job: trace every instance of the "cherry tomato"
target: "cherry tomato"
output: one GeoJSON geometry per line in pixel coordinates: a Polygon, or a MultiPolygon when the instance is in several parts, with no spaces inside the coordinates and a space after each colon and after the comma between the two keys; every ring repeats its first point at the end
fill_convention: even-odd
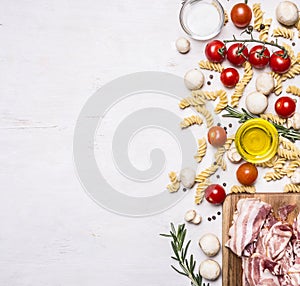
{"type": "Polygon", "coordinates": [[[244,163],[240,165],[236,172],[236,175],[239,182],[244,185],[252,185],[256,180],[258,175],[258,171],[255,165],[254,165],[250,163],[244,163]]]}
{"type": "Polygon", "coordinates": [[[210,128],[208,132],[208,140],[211,145],[215,147],[220,147],[225,144],[225,143],[227,139],[227,135],[225,129],[219,126],[214,126],[210,128]]]}
{"type": "Polygon", "coordinates": [[[248,50],[246,46],[244,44],[240,43],[235,43],[230,46],[227,52],[227,58],[233,65],[237,66],[241,66],[248,58],[248,50]]]}
{"type": "Polygon", "coordinates": [[[238,83],[239,79],[239,75],[238,71],[234,68],[226,68],[221,72],[220,79],[224,86],[231,88],[235,86],[238,83]]]}
{"type": "Polygon", "coordinates": [[[234,5],[231,11],[231,19],[234,25],[239,28],[244,28],[248,26],[252,18],[252,13],[251,9],[247,4],[243,3],[239,3],[235,5],[234,5]]]}
{"type": "Polygon", "coordinates": [[[205,190],[205,197],[207,201],[213,204],[222,204],[224,201],[226,197],[226,193],[224,189],[221,185],[217,184],[210,184],[205,190]]]}
{"type": "Polygon", "coordinates": [[[226,52],[226,48],[224,43],[218,40],[213,40],[206,45],[205,50],[205,54],[207,58],[210,62],[219,63],[223,62],[224,58],[225,60],[226,52]]]}
{"type": "Polygon", "coordinates": [[[268,49],[264,46],[262,45],[258,45],[251,48],[251,49],[249,53],[249,61],[252,66],[258,69],[264,68],[269,62],[270,58],[270,53],[268,49]]]}
{"type": "Polygon", "coordinates": [[[280,74],[284,73],[288,71],[291,65],[291,61],[289,56],[282,50],[280,50],[273,53],[270,59],[270,66],[272,70],[273,71],[280,74]]]}
{"type": "Polygon", "coordinates": [[[288,118],[294,115],[296,109],[296,105],[295,101],[291,98],[286,96],[281,96],[275,103],[275,110],[278,115],[283,118],[288,118]]]}

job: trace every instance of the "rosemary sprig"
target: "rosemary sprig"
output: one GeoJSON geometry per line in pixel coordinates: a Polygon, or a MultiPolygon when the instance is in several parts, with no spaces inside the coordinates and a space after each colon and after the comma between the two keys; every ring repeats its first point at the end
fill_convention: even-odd
{"type": "MultiPolygon", "coordinates": [[[[258,116],[252,114],[242,108],[242,112],[230,106],[228,106],[224,109],[229,112],[228,113],[221,116],[226,117],[237,118],[239,119],[239,123],[243,123],[248,120],[254,118],[258,118],[258,116]]],[[[278,134],[285,138],[289,139],[292,142],[296,142],[294,141],[300,140],[300,132],[299,132],[292,128],[288,128],[284,126],[277,124],[270,120],[270,122],[274,125],[278,132],[278,134]]]]}
{"type": "MultiPolygon", "coordinates": [[[[171,223],[171,229],[169,234],[160,234],[161,236],[171,238],[171,245],[175,256],[170,256],[173,260],[177,261],[181,269],[180,270],[171,264],[171,266],[176,272],[189,278],[192,286],[205,286],[205,282],[202,285],[202,276],[197,273],[195,275],[195,270],[196,262],[192,254],[190,256],[188,260],[187,255],[189,245],[190,247],[191,239],[184,245],[186,234],[185,224],[178,225],[177,231],[174,225],[175,224],[171,223]]],[[[209,286],[209,282],[208,284],[206,286],[209,286]]]]}

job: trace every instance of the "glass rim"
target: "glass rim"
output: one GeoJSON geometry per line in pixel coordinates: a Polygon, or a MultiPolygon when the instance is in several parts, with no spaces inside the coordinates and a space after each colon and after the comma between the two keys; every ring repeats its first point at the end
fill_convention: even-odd
{"type": "Polygon", "coordinates": [[[218,0],[209,0],[210,2],[215,3],[220,16],[220,22],[218,28],[212,33],[208,35],[202,36],[191,31],[186,25],[184,19],[183,14],[188,5],[192,4],[196,2],[203,2],[208,0],[187,0],[183,2],[182,1],[182,6],[180,10],[179,17],[180,24],[182,28],[185,32],[187,34],[192,38],[196,40],[207,40],[213,38],[220,33],[223,26],[224,26],[225,14],[224,8],[218,0]]]}

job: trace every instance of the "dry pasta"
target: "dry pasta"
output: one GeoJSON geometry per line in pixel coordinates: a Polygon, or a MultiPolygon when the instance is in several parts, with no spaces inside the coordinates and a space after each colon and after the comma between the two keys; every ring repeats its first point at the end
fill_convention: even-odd
{"type": "Polygon", "coordinates": [[[273,36],[276,37],[281,37],[292,40],[294,38],[294,34],[293,30],[283,27],[277,27],[277,28],[273,30],[273,36]]]}
{"type": "Polygon", "coordinates": [[[184,109],[191,106],[203,105],[205,102],[203,98],[195,98],[191,97],[188,97],[184,98],[180,101],[179,106],[182,109],[184,109]]]}
{"type": "Polygon", "coordinates": [[[184,118],[182,122],[180,123],[180,127],[182,128],[186,128],[193,125],[200,125],[204,122],[203,121],[199,116],[193,115],[192,116],[184,118]]]}
{"type": "Polygon", "coordinates": [[[214,113],[219,113],[225,109],[228,104],[228,99],[226,91],[222,90],[219,90],[218,93],[219,101],[214,110],[216,112],[214,113]]]}
{"type": "Polygon", "coordinates": [[[195,198],[194,200],[196,204],[200,204],[202,201],[204,197],[205,192],[204,192],[205,190],[210,184],[209,180],[205,179],[207,180],[205,180],[197,185],[196,190],[195,198]]]}
{"type": "Polygon", "coordinates": [[[283,89],[282,84],[282,77],[278,74],[274,72],[272,72],[271,75],[273,77],[275,81],[275,85],[274,90],[273,90],[276,95],[282,94],[281,93],[283,89]]]}
{"type": "Polygon", "coordinates": [[[300,192],[300,185],[290,184],[288,184],[284,186],[284,192],[292,192],[296,193],[300,192]]]}
{"type": "Polygon", "coordinates": [[[295,156],[300,158],[300,150],[295,144],[288,140],[284,139],[281,136],[280,139],[280,143],[283,147],[284,149],[288,150],[293,151],[295,156]]]}
{"type": "Polygon", "coordinates": [[[278,148],[277,152],[278,156],[279,156],[288,160],[294,160],[298,158],[298,154],[293,151],[294,150],[289,150],[282,148],[278,148]]]}
{"type": "Polygon", "coordinates": [[[224,172],[227,168],[226,162],[225,161],[223,157],[226,151],[226,150],[224,146],[218,148],[215,154],[215,158],[217,165],[221,167],[224,172]]]}
{"type": "Polygon", "coordinates": [[[267,18],[269,19],[264,20],[262,24],[264,25],[264,26],[263,30],[262,28],[259,35],[259,39],[262,41],[267,41],[268,39],[269,32],[272,21],[272,18],[267,18]]]}
{"type": "Polygon", "coordinates": [[[279,157],[275,156],[269,160],[265,162],[259,163],[255,163],[256,166],[264,168],[273,168],[275,164],[278,159],[278,158],[279,157]]]}
{"type": "Polygon", "coordinates": [[[286,90],[287,93],[290,93],[296,96],[300,96],[300,88],[297,88],[299,87],[293,85],[289,85],[286,90]]]}
{"type": "Polygon", "coordinates": [[[289,177],[290,178],[296,170],[296,169],[300,167],[300,160],[293,160],[295,161],[290,161],[287,167],[286,174],[287,172],[287,177],[289,177]]]}
{"type": "Polygon", "coordinates": [[[201,114],[205,117],[206,121],[206,125],[208,128],[212,126],[213,126],[214,122],[213,116],[212,116],[211,112],[207,109],[205,105],[201,106],[195,106],[195,109],[201,114]]]}
{"type": "Polygon", "coordinates": [[[271,113],[267,113],[265,114],[261,114],[260,116],[261,118],[266,120],[271,121],[274,123],[282,125],[286,123],[286,119],[282,118],[277,115],[271,113]]]}
{"type": "Polygon", "coordinates": [[[243,186],[234,185],[233,187],[232,185],[230,192],[233,193],[255,193],[256,191],[256,190],[255,186],[245,186],[241,185],[243,186]]]}
{"type": "Polygon", "coordinates": [[[264,178],[266,181],[270,181],[274,180],[273,181],[282,179],[285,175],[285,173],[283,172],[278,172],[274,171],[276,172],[267,172],[264,177],[264,178]]]}
{"type": "Polygon", "coordinates": [[[235,88],[234,94],[231,97],[231,106],[233,107],[237,107],[239,103],[239,101],[242,96],[247,85],[249,83],[253,76],[253,72],[251,64],[249,62],[245,62],[243,66],[244,66],[244,74],[242,78],[237,84],[235,88]]]}
{"type": "Polygon", "coordinates": [[[169,173],[169,178],[171,183],[168,186],[167,184],[167,189],[168,189],[170,193],[176,192],[178,191],[180,187],[180,183],[177,176],[175,172],[174,173],[173,171],[169,173]]]}
{"type": "Polygon", "coordinates": [[[235,137],[235,135],[231,135],[229,136],[228,136],[226,141],[224,145],[225,150],[227,151],[229,150],[231,146],[234,141],[235,137]]]}
{"type": "Polygon", "coordinates": [[[194,90],[196,91],[192,91],[192,95],[194,98],[198,98],[198,97],[202,98],[206,100],[214,100],[212,101],[216,100],[219,94],[219,91],[210,91],[194,90]]]}
{"type": "Polygon", "coordinates": [[[196,176],[195,181],[199,183],[203,182],[204,181],[210,177],[212,175],[218,170],[218,168],[217,164],[214,164],[204,170],[196,176]]]}
{"type": "Polygon", "coordinates": [[[259,32],[263,23],[263,17],[264,13],[261,9],[261,5],[260,3],[256,3],[254,4],[253,5],[254,22],[254,29],[259,32]]]}
{"type": "Polygon", "coordinates": [[[196,155],[193,157],[196,159],[197,163],[200,163],[205,155],[207,150],[207,143],[205,137],[204,137],[198,140],[198,147],[196,155]]]}
{"type": "Polygon", "coordinates": [[[202,70],[203,69],[214,71],[221,73],[224,69],[224,68],[221,64],[217,63],[213,63],[208,61],[203,60],[199,62],[199,66],[202,70]]]}

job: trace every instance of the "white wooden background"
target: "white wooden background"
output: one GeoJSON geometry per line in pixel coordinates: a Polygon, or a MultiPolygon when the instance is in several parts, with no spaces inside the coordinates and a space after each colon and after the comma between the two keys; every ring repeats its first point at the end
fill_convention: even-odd
{"type": "MultiPolygon", "coordinates": [[[[165,0],[151,1],[55,0],[51,1],[41,0],[1,0],[0,19],[0,106],[1,113],[0,130],[0,175],[1,181],[0,204],[0,285],[11,286],[105,285],[110,286],[123,285],[164,286],[190,285],[185,278],[180,277],[169,267],[171,251],[167,240],[157,236],[161,232],[166,232],[170,221],[181,222],[184,212],[191,207],[192,195],[187,197],[175,207],[159,215],[138,219],[124,217],[113,214],[99,207],[85,194],[75,174],[72,156],[72,146],[73,132],[77,117],[83,105],[92,93],[111,80],[128,73],[147,70],[166,71],[182,76],[187,70],[196,66],[199,59],[203,57],[203,45],[192,40],[192,51],[186,55],[180,55],[174,48],[174,40],[183,34],[179,26],[178,15],[181,1],[165,0]]],[[[211,231],[209,224],[205,221],[201,227],[189,227],[190,236],[194,238],[193,247],[197,253],[197,240],[204,231],[211,231]]],[[[214,231],[220,235],[221,221],[219,217],[214,231]]],[[[224,7],[234,5],[223,0],[224,7]]],[[[222,285],[220,279],[211,285],[222,285]]],[[[198,259],[201,252],[195,254],[198,259]]]]}

